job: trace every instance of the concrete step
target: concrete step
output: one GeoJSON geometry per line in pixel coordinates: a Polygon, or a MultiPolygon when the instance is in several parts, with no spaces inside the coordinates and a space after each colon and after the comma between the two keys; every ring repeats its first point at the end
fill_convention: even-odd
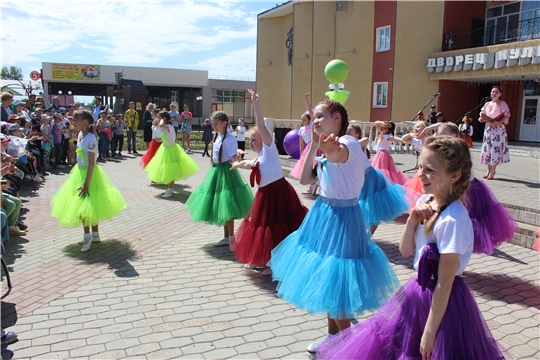
{"type": "Polygon", "coordinates": [[[538,230],[538,226],[528,224],[517,221],[517,223],[520,229],[514,233],[514,236],[511,243],[524,247],[528,248],[532,248],[532,244],[533,245],[537,239],[535,232],[538,230]]]}

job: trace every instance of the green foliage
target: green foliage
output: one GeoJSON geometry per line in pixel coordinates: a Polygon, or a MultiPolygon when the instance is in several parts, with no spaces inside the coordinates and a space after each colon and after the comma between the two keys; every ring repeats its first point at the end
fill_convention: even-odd
{"type": "Polygon", "coordinates": [[[2,80],[11,80],[22,81],[23,79],[22,69],[18,67],[14,66],[9,66],[9,68],[6,66],[2,66],[0,76],[2,80]]]}

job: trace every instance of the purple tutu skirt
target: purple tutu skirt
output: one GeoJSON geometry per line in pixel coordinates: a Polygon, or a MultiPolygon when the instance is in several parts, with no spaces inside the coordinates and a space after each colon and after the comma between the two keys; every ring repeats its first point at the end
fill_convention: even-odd
{"type": "Polygon", "coordinates": [[[505,242],[511,242],[514,234],[519,228],[516,222],[510,213],[497,200],[494,194],[484,182],[475,178],[471,183],[466,195],[466,200],[465,205],[467,209],[473,225],[474,235],[474,245],[473,252],[491,255],[496,247],[505,242]]]}
{"type": "MultiPolygon", "coordinates": [[[[403,285],[371,318],[343,331],[318,347],[317,352],[317,359],[382,359],[389,360],[422,359],[419,349],[421,340],[432,302],[435,280],[431,280],[431,276],[436,274],[438,267],[438,252],[435,243],[433,247],[428,246],[423,258],[427,260],[419,271],[418,278],[413,278],[403,285]]],[[[431,359],[470,359],[485,360],[503,359],[507,356],[494,339],[475,301],[472,293],[461,277],[456,276],[453,285],[445,314],[440,325],[431,359]]]]}
{"type": "Polygon", "coordinates": [[[392,157],[388,151],[384,150],[381,150],[377,152],[372,161],[372,166],[380,171],[389,179],[394,183],[402,185],[409,179],[403,172],[399,171],[392,157]]]}
{"type": "MultiPolygon", "coordinates": [[[[302,168],[311,146],[311,142],[305,146],[305,147],[301,154],[300,159],[296,162],[295,166],[291,169],[290,174],[290,176],[294,178],[299,179],[301,174],[302,168]]],[[[319,149],[318,148],[316,155],[317,156],[322,156],[323,152],[319,149]]],[[[317,165],[316,161],[313,161],[313,168],[317,165]]]]}

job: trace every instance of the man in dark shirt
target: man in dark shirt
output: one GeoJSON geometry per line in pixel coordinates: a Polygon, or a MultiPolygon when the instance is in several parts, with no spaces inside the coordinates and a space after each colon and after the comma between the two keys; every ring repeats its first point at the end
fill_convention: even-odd
{"type": "Polygon", "coordinates": [[[426,121],[427,122],[431,124],[433,124],[437,123],[437,108],[435,104],[434,104],[432,105],[431,106],[431,113],[427,116],[426,121]]]}

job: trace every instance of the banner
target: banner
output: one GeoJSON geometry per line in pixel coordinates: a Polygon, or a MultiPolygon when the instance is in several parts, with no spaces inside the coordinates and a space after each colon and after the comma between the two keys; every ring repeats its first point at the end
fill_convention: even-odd
{"type": "Polygon", "coordinates": [[[100,75],[101,70],[100,65],[74,64],[52,63],[52,80],[88,80],[99,81],[101,80],[100,75]]]}

